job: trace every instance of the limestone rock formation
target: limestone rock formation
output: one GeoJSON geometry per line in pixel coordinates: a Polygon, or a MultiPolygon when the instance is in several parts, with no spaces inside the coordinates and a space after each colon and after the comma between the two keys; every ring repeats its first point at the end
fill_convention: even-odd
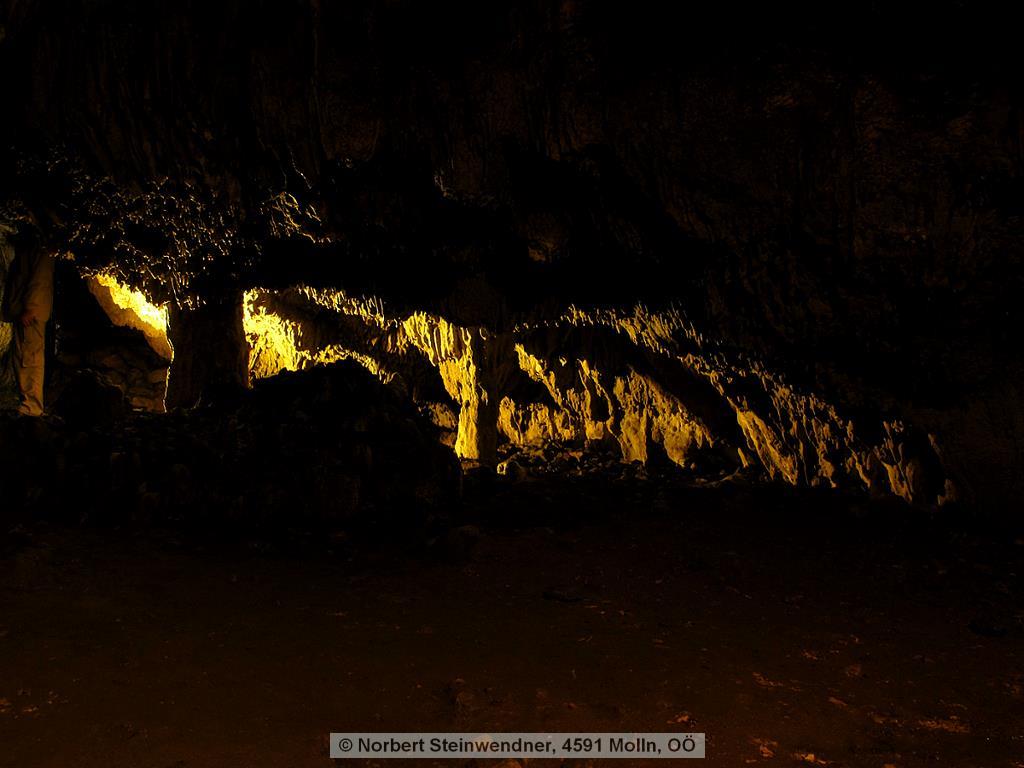
{"type": "Polygon", "coordinates": [[[173,352],[167,337],[167,307],[157,307],[151,304],[141,292],[131,290],[108,275],[100,274],[87,279],[88,288],[106,314],[115,325],[132,328],[141,332],[149,345],[162,359],[170,362],[173,356],[173,352]]]}
{"type": "Polygon", "coordinates": [[[363,0],[350,3],[69,0],[56,17],[40,0],[0,3],[9,120],[0,121],[2,219],[30,227],[90,273],[106,272],[172,313],[172,400],[188,405],[246,383],[244,332],[255,376],[347,357],[358,360],[454,428],[453,442],[462,456],[493,464],[499,441],[613,442],[624,459],[748,467],[788,483],[865,488],[929,505],[955,500],[1003,515],[1024,489],[1021,323],[1024,110],[1016,48],[1000,12],[943,1],[924,8],[840,3],[847,38],[839,39],[811,3],[689,6],[659,2],[500,0],[490,3],[363,0]]]}
{"type": "Polygon", "coordinates": [[[83,379],[78,374],[94,375],[106,386],[115,387],[130,407],[150,411],[163,411],[167,376],[171,353],[166,337],[166,311],[149,304],[140,293],[128,290],[125,286],[106,276],[83,277],[70,263],[62,262],[57,270],[55,312],[49,331],[51,353],[49,357],[47,380],[47,399],[54,404],[63,397],[65,388],[83,379]]]}
{"type": "Polygon", "coordinates": [[[638,307],[633,313],[571,311],[554,321],[535,327],[525,325],[501,336],[456,325],[421,312],[402,319],[388,319],[381,305],[349,300],[340,294],[299,288],[278,296],[261,290],[250,295],[246,323],[255,375],[272,375],[283,369],[302,369],[330,359],[352,358],[418,401],[433,414],[450,407],[457,415],[456,451],[463,457],[494,464],[498,437],[518,446],[540,446],[548,440],[581,446],[613,442],[623,462],[665,459],[686,468],[706,465],[752,467],[790,484],[857,487],[931,505],[953,500],[956,487],[940,457],[934,438],[901,422],[860,423],[814,394],[798,389],[764,367],[708,349],[679,311],[653,313],[638,307]]]}

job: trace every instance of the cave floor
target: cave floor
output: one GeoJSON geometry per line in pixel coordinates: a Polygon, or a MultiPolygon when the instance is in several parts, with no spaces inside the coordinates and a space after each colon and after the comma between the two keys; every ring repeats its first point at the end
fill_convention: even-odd
{"type": "Polygon", "coordinates": [[[40,523],[26,525],[5,540],[0,565],[0,766],[131,766],[326,766],[328,731],[706,731],[710,765],[953,766],[1024,767],[1024,644],[1021,540],[951,527],[904,508],[844,500],[836,496],[743,486],[704,487],[668,482],[541,481],[500,484],[470,503],[462,526],[412,552],[382,546],[354,555],[336,542],[286,546],[267,541],[206,542],[171,531],[95,530],[40,523]]]}

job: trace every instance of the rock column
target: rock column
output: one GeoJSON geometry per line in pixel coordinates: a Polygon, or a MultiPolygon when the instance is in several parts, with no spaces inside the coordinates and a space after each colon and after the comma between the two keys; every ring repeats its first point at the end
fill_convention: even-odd
{"type": "Polygon", "coordinates": [[[239,291],[209,298],[199,308],[179,308],[172,305],[168,319],[168,339],[173,349],[173,356],[168,375],[166,402],[167,410],[178,407],[187,408],[232,397],[249,386],[248,359],[248,347],[243,327],[243,293],[239,291]]]}

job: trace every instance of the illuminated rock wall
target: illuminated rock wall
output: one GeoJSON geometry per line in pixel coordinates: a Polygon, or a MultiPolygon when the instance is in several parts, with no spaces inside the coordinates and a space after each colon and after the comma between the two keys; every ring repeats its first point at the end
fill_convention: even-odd
{"type": "MultiPolygon", "coordinates": [[[[88,270],[108,272],[158,303],[191,313],[218,297],[263,289],[243,319],[255,375],[352,357],[450,425],[460,454],[490,463],[502,438],[523,446],[549,439],[611,443],[625,459],[747,466],[784,482],[869,488],[928,505],[955,498],[997,514],[1011,514],[1024,490],[1024,350],[1018,329],[1024,326],[1024,109],[1016,34],[995,3],[838,4],[850,42],[821,25],[820,4],[694,4],[584,0],[560,3],[373,0],[333,3],[70,0],[57,16],[40,0],[1,1],[7,118],[0,121],[0,219],[39,225],[40,233],[88,270]]],[[[198,359],[231,356],[230,378],[242,379],[237,312],[191,337],[198,359]]],[[[197,379],[216,365],[192,366],[197,379]]]]}
{"type": "Polygon", "coordinates": [[[90,292],[113,323],[119,326],[133,328],[141,332],[150,346],[159,356],[170,363],[173,353],[167,337],[167,307],[158,307],[150,302],[140,291],[132,290],[109,275],[101,274],[87,279],[87,284],[90,292]]]}
{"type": "Polygon", "coordinates": [[[686,468],[722,467],[749,468],[790,484],[832,487],[859,487],[926,505],[953,501],[957,489],[941,459],[934,437],[899,422],[859,423],[813,393],[801,392],[761,366],[736,363],[701,350],[700,340],[678,311],[653,314],[639,307],[630,313],[570,311],[556,321],[499,335],[460,326],[424,313],[388,319],[380,302],[348,300],[342,293],[296,289],[280,295],[258,290],[247,295],[246,327],[253,375],[259,377],[347,358],[359,361],[382,379],[415,398],[442,423],[458,420],[454,445],[458,455],[493,465],[499,438],[517,446],[540,446],[551,440],[583,447],[597,443],[616,445],[624,462],[664,460],[686,468]],[[425,386],[433,370],[438,386],[425,386]]]}

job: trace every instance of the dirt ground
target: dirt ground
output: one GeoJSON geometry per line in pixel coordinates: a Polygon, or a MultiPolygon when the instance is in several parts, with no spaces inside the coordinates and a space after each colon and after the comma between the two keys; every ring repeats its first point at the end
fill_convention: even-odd
{"type": "Polygon", "coordinates": [[[1024,766],[1024,609],[1021,579],[1024,542],[1009,534],[969,530],[896,505],[848,501],[834,495],[745,486],[699,487],[668,480],[611,483],[568,479],[501,483],[469,503],[455,529],[421,544],[363,544],[337,537],[320,540],[211,540],[182,531],[117,530],[34,523],[7,534],[0,559],[0,767],[190,768],[329,765],[327,734],[333,731],[702,731],[708,736],[708,766],[789,765],[1015,768],[1024,766]]]}

